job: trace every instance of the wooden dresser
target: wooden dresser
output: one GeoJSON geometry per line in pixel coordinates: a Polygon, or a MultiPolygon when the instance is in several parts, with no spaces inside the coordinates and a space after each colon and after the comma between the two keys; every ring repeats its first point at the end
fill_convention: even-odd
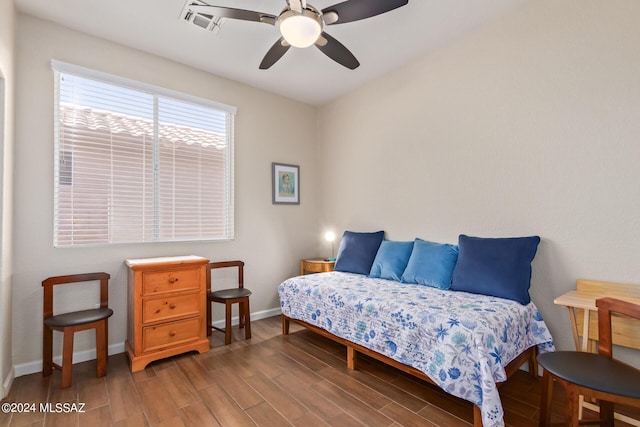
{"type": "Polygon", "coordinates": [[[128,319],[126,349],[130,362],[132,372],[144,369],[149,362],[189,351],[205,352],[209,350],[209,343],[206,333],[206,266],[209,260],[205,258],[194,256],[171,257],[125,260],[128,269],[128,319]]]}

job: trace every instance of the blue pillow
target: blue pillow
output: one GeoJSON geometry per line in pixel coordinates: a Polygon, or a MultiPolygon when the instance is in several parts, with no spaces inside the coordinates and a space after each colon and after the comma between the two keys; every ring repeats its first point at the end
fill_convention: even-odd
{"type": "Polygon", "coordinates": [[[535,256],[540,237],[536,236],[509,238],[482,238],[459,235],[459,252],[458,261],[453,274],[452,289],[514,300],[524,305],[530,302],[529,290],[531,275],[531,263],[535,256]]]}
{"type": "Polygon", "coordinates": [[[383,240],[378,250],[369,274],[370,277],[387,279],[390,280],[401,281],[401,277],[406,267],[414,245],[414,241],[404,242],[383,240]]]}
{"type": "Polygon", "coordinates": [[[373,262],[384,236],[384,231],[380,231],[371,233],[362,233],[345,231],[341,240],[334,268],[335,271],[347,272],[368,275],[371,269],[373,262]]]}
{"type": "Polygon", "coordinates": [[[412,283],[434,287],[440,289],[449,289],[451,285],[453,271],[458,257],[458,249],[455,245],[438,243],[431,242],[420,239],[415,239],[413,249],[407,266],[402,276],[402,281],[406,283],[412,283]]]}

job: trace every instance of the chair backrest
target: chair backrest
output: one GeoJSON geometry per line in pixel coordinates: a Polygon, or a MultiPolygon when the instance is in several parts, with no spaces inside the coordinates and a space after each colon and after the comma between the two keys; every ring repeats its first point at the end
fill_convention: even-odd
{"type": "Polygon", "coordinates": [[[244,262],[239,260],[235,260],[233,261],[209,262],[211,263],[207,264],[206,273],[206,282],[207,292],[211,292],[211,270],[214,269],[233,267],[238,267],[238,287],[243,289],[244,285],[244,273],[243,275],[244,262]]]}
{"type": "Polygon", "coordinates": [[[634,303],[613,298],[601,298],[596,300],[596,305],[598,309],[598,352],[601,354],[611,358],[612,356],[612,339],[611,314],[616,313],[622,314],[640,320],[640,305],[634,303]]]}
{"type": "Polygon", "coordinates": [[[83,282],[100,281],[100,308],[108,308],[108,281],[110,278],[110,274],[103,272],[97,273],[90,273],[70,275],[58,276],[48,278],[41,282],[44,289],[44,302],[43,311],[44,319],[46,319],[53,316],[53,287],[57,285],[83,282]]]}

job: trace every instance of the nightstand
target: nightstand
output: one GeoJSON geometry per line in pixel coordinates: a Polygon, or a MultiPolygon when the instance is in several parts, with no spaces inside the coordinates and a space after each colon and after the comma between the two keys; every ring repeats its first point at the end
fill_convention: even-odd
{"type": "Polygon", "coordinates": [[[328,261],[324,259],[320,258],[312,258],[310,259],[302,259],[300,262],[300,274],[303,275],[307,273],[312,273],[329,272],[334,271],[335,261],[328,261]]]}
{"type": "Polygon", "coordinates": [[[201,353],[209,351],[209,343],[206,332],[206,266],[209,260],[205,258],[193,256],[172,257],[126,260],[128,268],[128,325],[127,340],[125,345],[132,372],[143,370],[149,362],[194,350],[201,353]]]}

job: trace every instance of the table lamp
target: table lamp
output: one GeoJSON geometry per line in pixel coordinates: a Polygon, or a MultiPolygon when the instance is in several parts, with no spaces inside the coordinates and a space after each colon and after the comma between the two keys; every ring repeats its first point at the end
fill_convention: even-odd
{"type": "Polygon", "coordinates": [[[331,257],[326,259],[326,261],[335,261],[336,259],[334,255],[334,241],[336,237],[335,233],[331,231],[327,231],[325,234],[325,239],[329,242],[331,243],[331,257]]]}

